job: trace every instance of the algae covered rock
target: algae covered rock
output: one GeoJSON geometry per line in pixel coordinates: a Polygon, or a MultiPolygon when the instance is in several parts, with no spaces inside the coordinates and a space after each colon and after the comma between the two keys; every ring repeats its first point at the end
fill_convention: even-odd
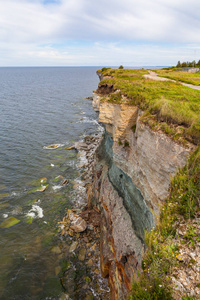
{"type": "Polygon", "coordinates": [[[0,200],[9,196],[9,194],[0,194],[0,200]]]}
{"type": "Polygon", "coordinates": [[[42,148],[47,149],[55,149],[61,146],[60,144],[50,144],[52,145],[45,146],[42,148]]]}
{"type": "Polygon", "coordinates": [[[0,224],[0,228],[8,228],[13,226],[19,223],[20,221],[20,220],[14,217],[9,217],[0,224]]]}

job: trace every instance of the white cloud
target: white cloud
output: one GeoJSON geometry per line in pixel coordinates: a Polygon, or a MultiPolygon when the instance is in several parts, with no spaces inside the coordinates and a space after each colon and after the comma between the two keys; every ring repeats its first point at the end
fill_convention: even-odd
{"type": "MultiPolygon", "coordinates": [[[[29,65],[33,64],[46,65],[51,65],[61,64],[65,65],[80,64],[113,64],[120,60],[126,61],[130,64],[140,64],[145,60],[149,64],[157,64],[159,55],[163,60],[163,64],[173,64],[175,60],[184,57],[188,60],[195,54],[190,44],[197,45],[200,41],[199,31],[200,27],[200,2],[196,0],[157,0],[108,0],[93,1],[89,0],[59,0],[54,3],[48,4],[48,0],[0,0],[0,65],[29,65]],[[138,58],[135,61],[132,57],[133,55],[138,58]]],[[[197,60],[199,54],[196,46],[197,60]]]]}
{"type": "Polygon", "coordinates": [[[8,48],[7,44],[6,46],[0,49],[0,65],[3,66],[82,66],[86,65],[91,66],[93,65],[98,66],[116,66],[120,65],[129,66],[149,66],[151,65],[164,66],[176,64],[178,60],[184,61],[196,59],[196,60],[200,58],[200,46],[191,45],[183,46],[171,46],[151,44],[143,44],[129,43],[125,45],[118,43],[112,43],[96,42],[94,43],[87,44],[80,46],[75,43],[71,45],[65,45],[57,47],[53,45],[43,46],[39,46],[32,44],[14,44],[8,48]],[[15,50],[13,53],[12,49],[14,45],[15,50]]]}

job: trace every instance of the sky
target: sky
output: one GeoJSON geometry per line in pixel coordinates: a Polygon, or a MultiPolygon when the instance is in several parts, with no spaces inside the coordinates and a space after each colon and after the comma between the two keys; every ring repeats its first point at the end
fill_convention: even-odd
{"type": "Polygon", "coordinates": [[[0,0],[0,66],[117,66],[121,65],[130,67],[155,66],[167,66],[176,65],[178,60],[185,61],[200,60],[200,0],[96,0],[0,0]]]}

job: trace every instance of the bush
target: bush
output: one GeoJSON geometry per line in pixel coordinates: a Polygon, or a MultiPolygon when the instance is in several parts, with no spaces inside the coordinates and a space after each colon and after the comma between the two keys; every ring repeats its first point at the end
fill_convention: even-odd
{"type": "Polygon", "coordinates": [[[111,68],[104,67],[100,70],[103,72],[105,72],[111,68]]]}
{"type": "Polygon", "coordinates": [[[129,143],[126,139],[124,142],[124,147],[129,147],[129,143]]]}

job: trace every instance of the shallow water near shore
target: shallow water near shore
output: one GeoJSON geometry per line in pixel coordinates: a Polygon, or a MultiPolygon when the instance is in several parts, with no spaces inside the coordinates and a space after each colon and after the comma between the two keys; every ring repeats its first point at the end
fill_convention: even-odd
{"type": "Polygon", "coordinates": [[[1,236],[0,245],[0,299],[58,299],[65,296],[64,291],[60,278],[69,266],[64,258],[65,245],[73,241],[59,238],[57,223],[61,220],[67,208],[73,206],[76,201],[82,200],[74,187],[74,180],[80,180],[80,174],[79,161],[75,150],[65,150],[71,145],[89,135],[99,134],[101,129],[98,124],[96,114],[92,108],[91,101],[83,98],[92,95],[92,90],[97,87],[98,79],[95,73],[98,68],[0,68],[0,81],[1,85],[0,94],[1,135],[0,152],[0,232],[1,236]]]}

